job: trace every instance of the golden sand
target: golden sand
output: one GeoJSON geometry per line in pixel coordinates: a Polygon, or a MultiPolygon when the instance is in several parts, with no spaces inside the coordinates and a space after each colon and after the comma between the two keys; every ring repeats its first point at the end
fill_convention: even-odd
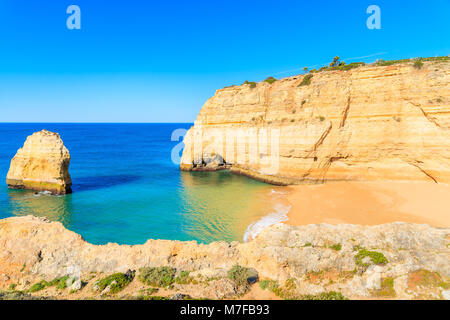
{"type": "Polygon", "coordinates": [[[450,227],[450,185],[424,182],[384,182],[333,182],[317,185],[301,185],[288,187],[289,193],[287,197],[292,206],[288,214],[289,219],[286,223],[293,225],[302,225],[323,223],[336,224],[349,224],[372,225],[396,222],[423,223],[438,227],[450,227]]]}

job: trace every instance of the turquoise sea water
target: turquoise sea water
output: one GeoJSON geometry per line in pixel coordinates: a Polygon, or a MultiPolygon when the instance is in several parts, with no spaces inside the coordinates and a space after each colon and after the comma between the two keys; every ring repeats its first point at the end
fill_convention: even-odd
{"type": "Polygon", "coordinates": [[[171,162],[171,149],[180,142],[170,140],[173,130],[180,128],[188,129],[192,124],[0,124],[0,218],[28,215],[45,216],[51,220],[60,221],[69,229],[81,234],[87,241],[96,244],[115,242],[121,244],[142,244],[148,239],[195,240],[206,243],[217,240],[242,241],[247,226],[273,211],[273,206],[267,198],[273,188],[268,185],[226,172],[200,173],[179,172],[178,165],[171,162]],[[73,195],[55,196],[28,191],[7,189],[5,180],[11,159],[23,144],[27,136],[43,129],[59,132],[71,155],[70,171],[73,183],[73,195]]]}

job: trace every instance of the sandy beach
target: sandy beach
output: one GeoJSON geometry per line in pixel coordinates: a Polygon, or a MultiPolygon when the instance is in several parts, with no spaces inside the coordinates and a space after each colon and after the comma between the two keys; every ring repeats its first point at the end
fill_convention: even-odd
{"type": "Polygon", "coordinates": [[[292,206],[288,214],[289,219],[286,223],[293,225],[302,225],[323,223],[336,224],[349,224],[372,225],[395,222],[424,223],[436,227],[450,227],[450,185],[424,182],[401,182],[381,181],[379,182],[333,182],[317,185],[301,185],[288,187],[289,193],[287,197],[292,206]]]}

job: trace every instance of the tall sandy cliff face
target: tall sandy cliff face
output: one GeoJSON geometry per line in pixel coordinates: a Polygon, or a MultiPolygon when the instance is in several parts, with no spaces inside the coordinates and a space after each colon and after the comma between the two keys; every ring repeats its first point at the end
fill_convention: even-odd
{"type": "Polygon", "coordinates": [[[450,182],[450,62],[425,62],[421,69],[414,68],[412,63],[384,66],[371,65],[345,71],[327,71],[313,74],[309,85],[301,85],[304,76],[289,77],[270,84],[266,82],[229,87],[217,91],[202,108],[194,124],[185,137],[185,147],[182,158],[181,170],[212,170],[224,168],[277,184],[290,184],[331,180],[426,180],[446,183],[450,182]]]}
{"type": "Polygon", "coordinates": [[[29,189],[39,191],[49,191],[55,194],[65,194],[71,192],[71,178],[69,173],[70,155],[59,134],[43,130],[33,134],[27,138],[23,146],[12,159],[9,171],[7,175],[7,183],[10,188],[29,189]]]}

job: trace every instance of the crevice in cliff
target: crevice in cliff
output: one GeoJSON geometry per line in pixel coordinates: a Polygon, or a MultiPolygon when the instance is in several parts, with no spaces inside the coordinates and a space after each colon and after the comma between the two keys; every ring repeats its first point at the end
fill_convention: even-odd
{"type": "Polygon", "coordinates": [[[416,163],[411,162],[407,162],[411,165],[417,168],[424,174],[431,179],[436,183],[438,183],[438,182],[431,174],[427,172],[416,163]]]}
{"type": "Polygon", "coordinates": [[[439,128],[444,129],[449,129],[441,126],[434,117],[430,116],[420,105],[421,104],[413,103],[413,102],[409,100],[404,98],[405,102],[406,101],[415,107],[418,108],[427,120],[439,128]]]}
{"type": "Polygon", "coordinates": [[[332,124],[331,121],[329,127],[325,130],[317,142],[314,144],[312,152],[313,150],[313,152],[317,151],[318,147],[322,145],[324,141],[329,134],[332,128],[332,124]]]}
{"type": "Polygon", "coordinates": [[[267,120],[267,115],[270,105],[270,98],[271,94],[272,86],[268,86],[270,87],[265,91],[265,108],[263,121],[266,122],[267,120]]]}
{"type": "Polygon", "coordinates": [[[347,99],[347,103],[346,107],[343,111],[343,117],[342,119],[339,127],[341,128],[344,127],[346,120],[348,116],[349,111],[351,102],[351,96],[350,93],[347,99]]]}

